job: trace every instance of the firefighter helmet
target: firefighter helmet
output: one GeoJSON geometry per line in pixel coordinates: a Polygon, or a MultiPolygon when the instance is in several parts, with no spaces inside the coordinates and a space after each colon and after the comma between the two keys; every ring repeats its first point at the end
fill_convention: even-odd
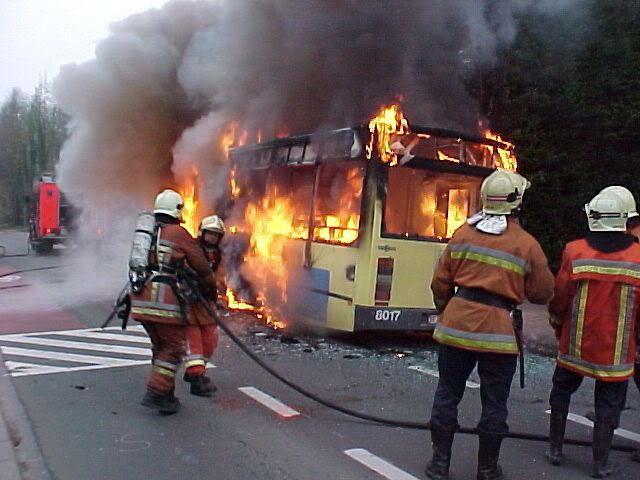
{"type": "Polygon", "coordinates": [[[153,214],[165,214],[182,221],[183,198],[175,191],[170,189],[166,189],[156,196],[153,214]]]}
{"type": "Polygon", "coordinates": [[[530,187],[530,182],[525,178],[517,173],[509,170],[502,169],[498,169],[486,177],[483,182],[480,190],[482,202],[483,212],[487,214],[500,215],[507,215],[520,206],[525,190],[530,187]]]}
{"type": "Polygon", "coordinates": [[[603,191],[594,197],[589,203],[585,205],[585,211],[587,215],[588,224],[590,231],[598,232],[607,231],[626,231],[626,225],[628,214],[625,204],[621,197],[616,193],[612,191],[603,191]]]}
{"type": "Polygon", "coordinates": [[[632,193],[627,188],[622,186],[615,185],[604,188],[600,193],[609,192],[613,192],[620,197],[623,203],[623,207],[627,210],[628,214],[628,218],[638,217],[639,215],[637,211],[636,202],[634,197],[632,193]]]}
{"type": "Polygon", "coordinates": [[[199,236],[202,236],[203,232],[207,231],[219,233],[221,236],[225,234],[225,226],[223,221],[218,215],[214,215],[203,218],[199,227],[199,236]]]}

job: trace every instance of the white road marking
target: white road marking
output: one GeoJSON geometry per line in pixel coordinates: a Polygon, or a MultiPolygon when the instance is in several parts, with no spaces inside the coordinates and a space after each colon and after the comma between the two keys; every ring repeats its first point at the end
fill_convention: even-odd
{"type": "MultiPolygon", "coordinates": [[[[614,432],[614,434],[620,437],[624,438],[640,443],[640,434],[627,430],[621,428],[617,428],[614,432]]],[[[593,428],[594,424],[591,420],[586,417],[571,413],[568,413],[567,419],[576,423],[584,425],[593,428]]],[[[547,410],[546,413],[550,414],[552,410],[547,410]]]]}
{"type": "MultiPolygon", "coordinates": [[[[115,333],[115,331],[121,331],[120,327],[110,327],[103,330],[94,328],[90,329],[62,330],[43,332],[32,332],[20,334],[9,334],[0,336],[0,350],[7,355],[12,355],[36,359],[45,359],[53,362],[58,361],[83,363],[88,365],[76,366],[29,363],[8,358],[5,360],[9,373],[13,377],[112,368],[150,364],[151,356],[151,350],[146,348],[139,348],[128,345],[120,345],[63,340],[59,338],[43,338],[43,336],[65,336],[90,339],[98,339],[128,343],[151,345],[147,336],[130,333],[115,333]],[[141,360],[97,355],[89,352],[80,354],[68,352],[82,350],[141,356],[146,358],[141,360]],[[43,347],[54,347],[66,349],[66,352],[16,347],[12,343],[22,344],[26,347],[30,345],[39,345],[43,347]]],[[[144,332],[143,326],[135,325],[126,331],[144,332]]],[[[214,364],[208,362],[205,368],[217,368],[214,364]]]]}
{"type": "MultiPolygon", "coordinates": [[[[425,367],[421,366],[409,366],[408,369],[417,371],[434,377],[439,378],[439,372],[436,370],[429,369],[425,367]]],[[[480,384],[472,381],[466,381],[467,388],[475,389],[480,388],[480,384]]]]}
{"type": "Polygon", "coordinates": [[[18,275],[7,275],[9,276],[1,277],[0,278],[0,283],[6,283],[21,279],[21,277],[18,275]]]}
{"type": "Polygon", "coordinates": [[[390,480],[418,480],[418,479],[383,459],[374,455],[365,449],[357,448],[343,451],[345,454],[362,464],[371,470],[390,480]]]}
{"type": "Polygon", "coordinates": [[[74,349],[89,350],[113,353],[117,353],[150,357],[151,353],[150,349],[94,343],[59,340],[46,338],[32,337],[21,337],[17,336],[12,338],[1,340],[6,340],[12,343],[22,343],[34,345],[39,345],[74,349]]]}
{"type": "Polygon", "coordinates": [[[247,386],[245,387],[238,387],[238,390],[275,412],[282,417],[287,418],[291,418],[301,414],[273,397],[254,387],[247,386]]]}
{"type": "Polygon", "coordinates": [[[6,355],[14,355],[28,357],[42,358],[52,360],[59,360],[71,362],[84,363],[92,365],[125,366],[130,365],[132,361],[118,358],[97,356],[98,355],[83,355],[60,352],[40,350],[1,346],[2,353],[6,355]]]}
{"type": "Polygon", "coordinates": [[[105,340],[111,340],[145,344],[151,347],[151,343],[148,338],[143,336],[122,334],[102,333],[99,331],[85,331],[83,330],[77,331],[71,330],[73,331],[61,331],[51,335],[70,336],[72,337],[87,338],[105,340]]]}

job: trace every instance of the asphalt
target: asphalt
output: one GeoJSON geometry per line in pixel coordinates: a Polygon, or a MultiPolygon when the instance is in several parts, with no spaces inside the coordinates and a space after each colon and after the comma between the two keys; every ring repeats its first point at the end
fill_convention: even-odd
{"type": "Polygon", "coordinates": [[[0,480],[50,480],[51,476],[38,446],[29,420],[6,368],[0,352],[0,480]]]}

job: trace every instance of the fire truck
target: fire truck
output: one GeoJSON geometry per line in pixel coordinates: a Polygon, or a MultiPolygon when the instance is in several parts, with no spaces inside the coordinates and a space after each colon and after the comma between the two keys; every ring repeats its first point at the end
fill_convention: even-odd
{"type": "Polygon", "coordinates": [[[33,184],[32,193],[28,196],[29,212],[29,241],[31,246],[37,253],[42,254],[51,252],[55,244],[61,244],[67,241],[72,226],[73,208],[66,200],[58,185],[52,175],[42,174],[33,184]]]}

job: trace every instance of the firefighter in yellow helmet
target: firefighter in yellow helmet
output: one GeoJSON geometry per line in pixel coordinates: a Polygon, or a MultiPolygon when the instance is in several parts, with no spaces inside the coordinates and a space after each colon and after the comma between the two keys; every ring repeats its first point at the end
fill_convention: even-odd
{"type": "Polygon", "coordinates": [[[210,296],[215,288],[215,280],[206,258],[193,237],[181,226],[183,201],[177,192],[167,189],[157,195],[154,208],[154,214],[156,223],[154,237],[149,255],[149,275],[140,293],[131,292],[131,318],[142,323],[151,340],[153,356],[151,373],[147,385],[147,390],[141,405],[158,410],[162,413],[168,414],[178,412],[179,402],[174,393],[176,373],[185,353],[184,344],[186,325],[196,322],[192,310],[194,305],[186,303],[178,277],[180,273],[188,268],[193,272],[201,289],[210,296]]]}
{"type": "Polygon", "coordinates": [[[433,456],[426,469],[426,475],[432,479],[448,479],[452,443],[458,424],[458,405],[464,394],[466,381],[476,365],[480,376],[482,412],[478,425],[479,439],[477,478],[481,480],[496,480],[504,478],[498,462],[502,438],[508,430],[507,419],[508,415],[507,402],[517,363],[518,345],[511,316],[522,315],[516,307],[526,299],[537,304],[545,304],[553,294],[553,276],[548,266],[547,259],[538,242],[520,226],[514,217],[520,206],[529,182],[517,173],[497,169],[483,181],[481,188],[482,211],[474,215],[454,233],[440,259],[431,284],[434,300],[441,316],[433,334],[440,345],[438,362],[439,379],[431,414],[433,456]]]}
{"type": "Polygon", "coordinates": [[[607,462],[614,430],[618,425],[621,412],[625,404],[628,380],[634,373],[634,362],[636,350],[636,320],[640,310],[640,246],[634,236],[627,233],[628,206],[615,191],[603,191],[594,197],[585,207],[590,234],[585,238],[568,243],[563,252],[561,266],[557,275],[554,296],[549,305],[550,321],[558,338],[558,353],[550,399],[551,408],[548,459],[554,466],[563,462],[562,445],[571,396],[579,387],[585,376],[595,378],[595,418],[593,432],[593,478],[603,478],[612,474],[615,469],[607,462]]]}
{"type": "MultiPolygon", "coordinates": [[[[190,390],[191,394],[206,397],[212,396],[217,389],[209,377],[205,375],[206,364],[211,357],[218,343],[218,337],[217,326],[203,306],[197,305],[194,309],[197,324],[187,326],[187,354],[185,358],[186,371],[184,379],[191,384],[190,390]]],[[[224,270],[222,266],[222,252],[220,248],[220,242],[225,232],[224,222],[216,214],[205,218],[200,223],[199,230],[198,243],[209,264],[210,268],[216,279],[216,300],[219,294],[224,294],[224,270]]],[[[218,305],[217,301],[211,301],[209,306],[213,309],[218,305]]]]}

